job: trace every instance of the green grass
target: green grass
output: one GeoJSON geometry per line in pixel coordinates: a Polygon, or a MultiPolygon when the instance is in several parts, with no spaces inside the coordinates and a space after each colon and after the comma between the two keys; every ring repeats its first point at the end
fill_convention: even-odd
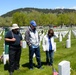
{"type": "MultiPolygon", "coordinates": [[[[76,38],[74,37],[72,37],[71,44],[71,48],[68,48],[67,50],[66,45],[66,38],[64,38],[62,42],[58,42],[58,39],[55,39],[57,46],[57,50],[54,54],[54,67],[58,72],[58,65],[61,61],[65,60],[70,61],[71,71],[71,75],[76,75],[76,38]]],[[[48,66],[45,65],[45,60],[46,58],[45,53],[42,49],[42,47],[40,47],[41,56],[42,66],[44,69],[43,70],[37,69],[34,65],[34,69],[33,70],[29,70],[28,65],[29,67],[28,61],[29,61],[28,57],[29,59],[28,52],[28,48],[24,49],[22,49],[22,51],[20,63],[20,71],[15,71],[13,75],[52,75],[52,67],[48,66]]],[[[4,69],[4,65],[1,61],[0,64],[0,75],[9,75],[9,74],[7,69],[5,71],[4,69]]],[[[1,40],[0,41],[0,56],[2,54],[3,50],[3,41],[5,39],[3,39],[1,40]]],[[[35,57],[34,59],[33,57],[33,62],[36,66],[37,64],[35,57]]],[[[7,64],[6,67],[7,68],[7,64]]]]}

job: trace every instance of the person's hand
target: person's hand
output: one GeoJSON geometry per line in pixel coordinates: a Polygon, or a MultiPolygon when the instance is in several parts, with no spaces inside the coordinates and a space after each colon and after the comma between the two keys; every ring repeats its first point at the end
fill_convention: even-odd
{"type": "Polygon", "coordinates": [[[20,45],[22,48],[22,41],[20,41],[20,45]]]}
{"type": "Polygon", "coordinates": [[[14,38],[12,38],[11,41],[13,41],[13,42],[17,40],[14,38]]]}

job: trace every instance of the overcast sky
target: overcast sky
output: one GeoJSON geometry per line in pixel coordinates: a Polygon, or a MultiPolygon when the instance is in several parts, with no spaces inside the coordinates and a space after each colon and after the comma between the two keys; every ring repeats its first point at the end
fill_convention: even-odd
{"type": "Polygon", "coordinates": [[[33,8],[43,8],[41,9],[45,8],[50,9],[60,8],[64,9],[62,8],[76,9],[76,0],[0,0],[0,15],[4,14],[8,12],[16,9],[29,7],[30,9],[30,7],[33,8]]]}

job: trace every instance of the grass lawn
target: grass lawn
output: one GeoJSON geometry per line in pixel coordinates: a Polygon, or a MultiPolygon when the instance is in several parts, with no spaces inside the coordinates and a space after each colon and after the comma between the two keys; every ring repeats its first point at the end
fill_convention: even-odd
{"type": "MultiPolygon", "coordinates": [[[[58,65],[61,61],[65,60],[70,61],[71,71],[71,75],[76,75],[76,38],[74,37],[72,37],[71,42],[71,48],[68,48],[68,49],[64,46],[66,46],[66,38],[64,38],[62,42],[58,42],[58,39],[55,39],[57,47],[57,50],[54,54],[54,67],[58,72],[58,65]]],[[[28,57],[29,59],[28,52],[28,48],[22,49],[22,51],[20,63],[20,71],[15,71],[13,75],[52,75],[52,67],[45,65],[45,59],[46,61],[45,53],[42,49],[42,45],[40,48],[41,54],[41,58],[43,70],[41,70],[36,67],[37,63],[35,58],[33,58],[34,68],[33,70],[29,70],[28,66],[29,67],[28,61],[29,61],[28,57]]],[[[3,66],[5,65],[1,62],[0,63],[0,75],[9,75],[7,68],[7,65],[3,66]],[[5,66],[5,70],[4,68],[5,66]]],[[[5,39],[3,39],[1,40],[0,41],[0,56],[2,54],[3,50],[3,41],[5,39]]]]}

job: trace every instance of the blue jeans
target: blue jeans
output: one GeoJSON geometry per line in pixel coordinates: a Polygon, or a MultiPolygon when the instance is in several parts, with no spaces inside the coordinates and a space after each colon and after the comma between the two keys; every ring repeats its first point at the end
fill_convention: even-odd
{"type": "Polygon", "coordinates": [[[29,50],[29,62],[30,68],[33,68],[33,55],[35,52],[37,62],[38,64],[38,68],[42,67],[41,66],[40,53],[40,48],[39,47],[35,48],[32,48],[30,45],[29,50]]]}
{"type": "Polygon", "coordinates": [[[53,65],[53,62],[54,50],[48,50],[50,51],[46,51],[46,63],[49,65],[53,65]]]}

